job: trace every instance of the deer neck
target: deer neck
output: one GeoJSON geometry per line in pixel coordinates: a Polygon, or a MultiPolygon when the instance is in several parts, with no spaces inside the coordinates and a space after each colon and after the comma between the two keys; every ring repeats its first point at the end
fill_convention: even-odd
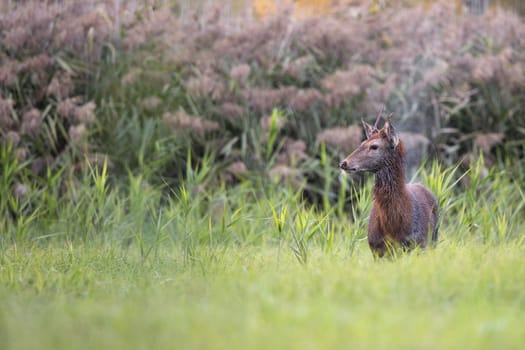
{"type": "Polygon", "coordinates": [[[381,169],[376,172],[375,177],[375,183],[373,191],[374,200],[387,212],[396,211],[405,208],[408,203],[409,206],[409,196],[406,189],[405,184],[404,157],[402,146],[396,150],[381,169]]]}
{"type": "Polygon", "coordinates": [[[405,185],[405,178],[403,156],[402,148],[400,152],[395,152],[395,157],[376,173],[375,183],[373,191],[374,205],[376,210],[379,227],[383,235],[399,240],[404,235],[411,230],[412,224],[411,214],[412,212],[412,203],[405,185]]]}

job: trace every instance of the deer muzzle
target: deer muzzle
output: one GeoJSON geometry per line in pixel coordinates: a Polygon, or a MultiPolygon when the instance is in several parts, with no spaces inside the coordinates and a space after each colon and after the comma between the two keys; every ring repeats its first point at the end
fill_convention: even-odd
{"type": "Polygon", "coordinates": [[[350,164],[351,163],[347,160],[343,160],[340,164],[340,169],[341,169],[346,172],[355,172],[358,170],[357,167],[354,166],[350,164]]]}

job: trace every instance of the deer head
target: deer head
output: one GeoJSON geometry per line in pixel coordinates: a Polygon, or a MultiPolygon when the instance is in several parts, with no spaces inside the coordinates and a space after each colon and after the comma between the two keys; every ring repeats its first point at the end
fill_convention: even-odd
{"type": "Polygon", "coordinates": [[[387,116],[383,128],[378,129],[378,123],[382,116],[382,110],[378,116],[373,126],[362,120],[367,139],[350,155],[340,163],[340,168],[344,171],[349,173],[360,172],[376,172],[382,168],[391,164],[395,156],[400,140],[392,124],[391,119],[392,115],[387,116]]]}

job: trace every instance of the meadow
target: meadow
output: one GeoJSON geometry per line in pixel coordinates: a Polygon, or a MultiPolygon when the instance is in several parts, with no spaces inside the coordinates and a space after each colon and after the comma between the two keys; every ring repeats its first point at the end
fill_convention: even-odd
{"type": "Polygon", "coordinates": [[[146,263],[135,255],[113,247],[66,246],[41,249],[33,248],[4,253],[2,277],[2,347],[6,349],[75,349],[156,348],[163,349],[308,348],[438,349],[443,348],[520,349],[524,338],[523,321],[524,294],[522,286],[525,270],[522,263],[523,248],[513,243],[484,244],[470,240],[461,243],[444,238],[435,250],[394,261],[373,262],[367,251],[359,247],[351,257],[344,248],[328,253],[317,246],[311,248],[310,262],[306,267],[298,263],[290,252],[269,246],[226,247],[217,255],[208,247],[198,251],[194,266],[184,266],[182,252],[175,247],[164,249],[146,263]]]}
{"type": "Polygon", "coordinates": [[[199,182],[188,181],[160,204],[160,188],[141,187],[140,179],[130,177],[129,192],[116,196],[109,191],[104,171],[88,174],[76,201],[48,197],[36,211],[47,211],[50,203],[55,203],[56,219],[46,220],[46,213],[6,229],[19,237],[2,244],[0,284],[2,344],[5,349],[109,348],[284,348],[450,348],[509,349],[520,348],[525,337],[523,326],[525,303],[523,255],[525,251],[522,214],[525,203],[522,179],[510,179],[506,171],[493,171],[483,176],[481,160],[469,174],[470,184],[462,191],[454,191],[458,177],[454,168],[442,169],[436,164],[419,175],[439,196],[442,219],[439,242],[436,247],[377,261],[373,259],[366,242],[366,223],[370,202],[370,180],[357,194],[356,203],[348,214],[335,205],[328,211],[308,207],[294,189],[272,184],[261,185],[247,180],[235,188],[208,192],[191,191],[199,182]]]}
{"type": "Polygon", "coordinates": [[[525,164],[525,102],[525,24],[516,14],[496,11],[483,15],[456,12],[459,2],[416,5],[406,3],[353,1],[319,17],[296,18],[290,11],[244,21],[206,7],[189,16],[181,2],[98,1],[74,2],[8,2],[0,13],[0,349],[98,349],[133,348],[184,349],[338,349],[345,348],[368,349],[519,349],[525,341],[525,264],[525,164]],[[411,162],[410,181],[421,181],[436,194],[440,207],[439,240],[437,246],[374,261],[366,237],[373,177],[352,177],[341,174],[337,163],[363,139],[359,119],[370,120],[384,103],[413,151],[425,151],[424,163],[411,162]]]}

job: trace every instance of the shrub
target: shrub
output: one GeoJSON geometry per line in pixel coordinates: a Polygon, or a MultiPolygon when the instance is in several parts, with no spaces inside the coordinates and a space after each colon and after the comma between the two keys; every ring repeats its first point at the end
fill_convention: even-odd
{"type": "MultiPolygon", "coordinates": [[[[193,145],[200,144],[199,149],[228,146],[226,163],[244,161],[250,170],[267,171],[274,166],[292,166],[311,179],[320,179],[312,174],[316,160],[320,159],[319,142],[327,142],[329,154],[334,158],[333,171],[325,175],[335,177],[336,162],[347,150],[325,136],[329,130],[355,125],[358,120],[377,113],[380,105],[385,104],[401,129],[411,132],[415,139],[411,144],[431,143],[433,151],[445,162],[452,164],[482,150],[488,164],[495,162],[493,150],[505,142],[520,146],[512,150],[514,156],[523,157],[523,112],[525,25],[518,15],[503,11],[495,11],[482,16],[457,12],[455,5],[438,2],[432,6],[388,7],[373,11],[364,7],[357,12],[354,7],[343,5],[331,14],[299,18],[286,11],[258,20],[233,20],[216,9],[207,9],[195,16],[173,19],[174,27],[159,27],[158,23],[167,23],[165,11],[154,15],[146,25],[156,28],[154,40],[163,48],[163,60],[171,62],[175,78],[169,84],[178,95],[182,90],[185,97],[163,107],[171,114],[182,108],[195,116],[218,123],[221,128],[205,139],[193,138],[193,145]],[[284,111],[284,124],[279,126],[274,149],[277,155],[271,162],[260,153],[268,139],[268,117],[274,108],[284,111]],[[288,159],[284,143],[306,141],[305,157],[291,165],[288,159]]],[[[145,34],[141,42],[135,41],[130,46],[138,48],[152,45],[145,34]]],[[[360,134],[350,133],[348,143],[353,144],[359,141],[360,134]]]]}
{"type": "Polygon", "coordinates": [[[4,141],[11,144],[21,162],[27,161],[35,174],[41,174],[46,165],[52,167],[66,158],[79,161],[84,155],[94,151],[90,146],[87,136],[96,119],[96,104],[86,92],[86,88],[110,44],[114,29],[108,10],[109,6],[98,7],[95,1],[87,1],[82,4],[32,1],[25,1],[13,5],[0,18],[0,133],[4,141]]]}
{"type": "Polygon", "coordinates": [[[441,159],[451,164],[470,157],[472,151],[484,153],[487,165],[495,161],[495,148],[512,157],[523,158],[525,51],[525,25],[518,15],[499,10],[482,16],[456,12],[455,6],[441,0],[430,6],[385,6],[381,8],[353,7],[343,2],[337,10],[322,16],[297,17],[285,10],[264,18],[234,18],[217,8],[205,7],[193,16],[181,15],[162,2],[130,2],[123,6],[109,1],[88,1],[79,6],[29,1],[14,5],[0,18],[1,60],[0,131],[5,142],[13,144],[20,160],[27,159],[34,170],[68,160],[74,170],[81,160],[108,158],[117,173],[145,171],[159,183],[176,184],[185,176],[190,154],[194,163],[214,153],[217,166],[209,177],[230,180],[251,174],[290,174],[315,199],[317,194],[337,198],[337,162],[351,147],[341,147],[341,137],[348,137],[345,146],[359,143],[358,120],[377,113],[382,103],[393,113],[397,125],[418,140],[411,145],[429,144],[441,159]],[[242,169],[242,175],[232,176],[232,169],[242,169]]]}

